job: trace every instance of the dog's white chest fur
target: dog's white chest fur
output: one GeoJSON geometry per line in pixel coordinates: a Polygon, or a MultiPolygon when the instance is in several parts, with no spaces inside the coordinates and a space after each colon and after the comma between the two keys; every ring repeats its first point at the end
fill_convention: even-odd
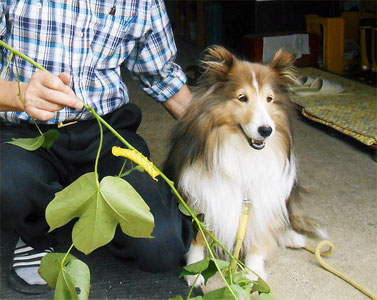
{"type": "Polygon", "coordinates": [[[245,250],[249,250],[252,244],[264,243],[266,236],[273,236],[274,231],[282,227],[288,219],[286,202],[296,178],[295,161],[293,156],[289,159],[283,154],[272,138],[263,150],[253,150],[241,135],[232,135],[217,148],[214,156],[213,168],[209,171],[198,161],[184,168],[179,184],[180,188],[188,197],[189,204],[205,215],[204,221],[206,225],[228,249],[232,249],[236,238],[240,218],[242,211],[242,204],[245,197],[251,201],[251,207],[246,240],[244,244],[245,250]]]}

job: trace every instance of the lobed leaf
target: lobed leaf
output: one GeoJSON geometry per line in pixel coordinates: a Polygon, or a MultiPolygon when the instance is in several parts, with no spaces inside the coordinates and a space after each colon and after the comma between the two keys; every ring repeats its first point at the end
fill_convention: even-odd
{"type": "Polygon", "coordinates": [[[151,234],[154,228],[154,219],[148,206],[137,192],[128,182],[121,178],[109,176],[103,178],[98,187],[95,178],[95,173],[88,173],[83,175],[70,185],[61,191],[57,193],[46,209],[46,219],[50,227],[51,231],[66,224],[73,219],[79,217],[73,228],[72,235],[73,243],[77,249],[87,254],[108,243],[113,239],[118,222],[123,232],[128,235],[140,238],[152,238],[151,234]]]}
{"type": "Polygon", "coordinates": [[[55,294],[54,298],[57,300],[64,299],[72,299],[85,300],[89,298],[90,278],[90,272],[87,265],[72,255],[68,254],[62,268],[62,262],[66,254],[64,253],[49,253],[42,258],[41,265],[38,272],[51,288],[55,289],[55,294]]]}
{"type": "MultiPolygon", "coordinates": [[[[61,263],[64,258],[64,256],[67,254],[63,253],[48,253],[42,258],[39,270],[38,271],[42,278],[46,281],[49,286],[53,289],[55,288],[59,273],[60,273],[61,269],[61,263]]],[[[68,254],[66,260],[66,262],[76,258],[72,255],[68,254]]]]}
{"type": "Polygon", "coordinates": [[[150,211],[149,207],[135,189],[125,180],[118,177],[108,176],[103,178],[100,184],[101,193],[108,206],[111,210],[113,216],[119,223],[123,232],[130,236],[140,238],[150,238],[154,228],[154,218],[150,211]]]}
{"type": "Polygon", "coordinates": [[[83,262],[77,259],[73,259],[67,262],[66,262],[64,267],[59,274],[56,285],[54,299],[57,300],[67,300],[69,299],[86,300],[89,298],[90,280],[90,272],[88,266],[83,262]]]}
{"type": "Polygon", "coordinates": [[[55,198],[50,202],[46,209],[46,220],[50,227],[50,232],[53,230],[66,224],[74,218],[80,216],[85,210],[87,202],[90,202],[94,198],[97,191],[97,188],[95,180],[95,173],[91,172],[83,175],[61,191],[55,194],[55,198]]]}

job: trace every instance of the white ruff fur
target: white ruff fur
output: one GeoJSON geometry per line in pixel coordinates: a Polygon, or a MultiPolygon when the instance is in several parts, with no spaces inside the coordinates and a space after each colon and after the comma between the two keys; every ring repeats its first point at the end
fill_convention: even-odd
{"type": "Polygon", "coordinates": [[[217,148],[209,151],[215,151],[213,169],[209,172],[201,162],[195,162],[191,165],[184,168],[179,184],[180,188],[188,197],[191,206],[204,214],[204,223],[229,250],[233,249],[237,234],[239,222],[241,216],[243,199],[247,197],[251,202],[251,207],[247,231],[243,249],[247,254],[251,249],[251,247],[261,245],[269,240],[277,238],[276,233],[285,227],[288,221],[288,214],[286,206],[286,201],[296,180],[295,159],[293,155],[289,159],[282,153],[277,132],[267,139],[265,148],[261,150],[256,150],[250,147],[245,137],[239,134],[231,134],[223,132],[228,135],[217,148]]]}

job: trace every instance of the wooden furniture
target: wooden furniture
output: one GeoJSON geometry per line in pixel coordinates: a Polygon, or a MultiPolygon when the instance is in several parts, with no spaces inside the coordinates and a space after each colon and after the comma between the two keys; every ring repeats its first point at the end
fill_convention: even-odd
{"type": "Polygon", "coordinates": [[[306,26],[307,32],[317,35],[322,38],[323,48],[323,66],[325,70],[339,74],[343,74],[347,66],[359,63],[357,59],[348,62],[344,57],[344,44],[347,39],[353,40],[359,43],[359,23],[361,19],[377,17],[375,13],[351,11],[349,12],[343,12],[340,17],[324,18],[317,15],[306,15],[306,26]]]}

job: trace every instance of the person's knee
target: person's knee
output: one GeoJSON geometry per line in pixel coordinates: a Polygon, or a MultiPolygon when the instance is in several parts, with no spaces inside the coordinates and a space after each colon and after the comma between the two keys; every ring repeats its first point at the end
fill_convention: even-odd
{"type": "Polygon", "coordinates": [[[179,267],[183,258],[185,253],[184,249],[176,245],[171,245],[167,246],[166,244],[155,241],[152,246],[151,244],[146,251],[141,251],[137,260],[139,268],[144,271],[151,272],[165,272],[172,269],[179,267]]]}
{"type": "Polygon", "coordinates": [[[187,245],[183,239],[182,234],[178,234],[174,231],[170,232],[166,231],[162,232],[161,231],[153,233],[154,238],[148,239],[143,238],[141,239],[130,237],[121,232],[118,227],[114,240],[110,244],[110,251],[114,256],[127,259],[135,260],[139,268],[148,272],[164,272],[179,267],[182,260],[188,249],[187,245]]]}

